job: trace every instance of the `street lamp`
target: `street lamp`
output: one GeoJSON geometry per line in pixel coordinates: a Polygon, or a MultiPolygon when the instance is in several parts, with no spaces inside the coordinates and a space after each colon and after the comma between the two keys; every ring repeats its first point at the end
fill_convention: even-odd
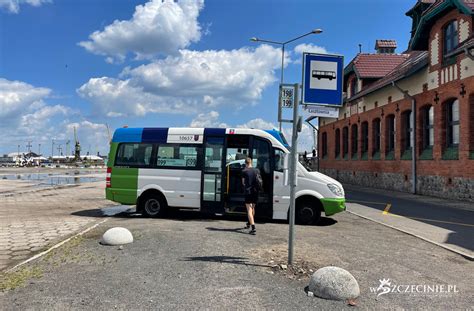
{"type": "MultiPolygon", "coordinates": [[[[283,69],[284,67],[284,63],[285,45],[286,45],[299,39],[312,34],[319,34],[323,32],[322,29],[317,28],[307,33],[287,41],[281,42],[269,40],[261,39],[256,37],[252,37],[249,41],[256,42],[262,42],[271,44],[280,45],[281,47],[282,54],[281,63],[281,75],[280,84],[283,84],[284,77],[284,73],[283,69]]],[[[279,129],[281,132],[282,128],[282,123],[283,122],[279,121],[279,129]]],[[[278,109],[280,109],[279,106],[278,109]]]]}

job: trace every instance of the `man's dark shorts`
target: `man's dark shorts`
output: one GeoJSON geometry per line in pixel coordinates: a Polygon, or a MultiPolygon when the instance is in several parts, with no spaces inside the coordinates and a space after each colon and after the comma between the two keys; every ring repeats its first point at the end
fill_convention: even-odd
{"type": "Polygon", "coordinates": [[[248,204],[252,203],[256,204],[258,200],[258,193],[251,193],[253,194],[249,194],[245,195],[245,203],[248,204]]]}

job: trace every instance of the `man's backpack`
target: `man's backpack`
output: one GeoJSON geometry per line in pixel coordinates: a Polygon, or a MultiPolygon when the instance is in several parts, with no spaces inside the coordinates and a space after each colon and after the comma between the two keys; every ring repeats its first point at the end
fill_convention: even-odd
{"type": "Polygon", "coordinates": [[[259,192],[263,192],[264,188],[263,187],[263,180],[261,176],[260,172],[257,168],[256,173],[256,185],[257,189],[259,192]]]}

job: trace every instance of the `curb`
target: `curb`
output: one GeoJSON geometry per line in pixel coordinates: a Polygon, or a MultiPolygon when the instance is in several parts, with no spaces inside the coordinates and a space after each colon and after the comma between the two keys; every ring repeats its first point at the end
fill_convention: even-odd
{"type": "Polygon", "coordinates": [[[352,211],[346,210],[346,212],[350,213],[364,219],[366,219],[387,227],[388,227],[406,234],[420,239],[430,243],[438,246],[462,256],[463,257],[468,260],[473,261],[474,261],[474,256],[473,256],[462,251],[458,250],[437,242],[431,240],[403,229],[398,228],[396,227],[382,222],[371,218],[366,216],[361,215],[352,211]]]}
{"type": "Polygon", "coordinates": [[[23,261],[11,268],[5,271],[4,273],[9,273],[22,266],[30,262],[47,254],[53,250],[57,248],[58,248],[72,239],[82,235],[95,228],[107,221],[110,218],[107,218],[102,221],[93,225],[93,226],[89,227],[78,233],[58,243],[46,250],[31,257],[30,258],[23,261]]]}

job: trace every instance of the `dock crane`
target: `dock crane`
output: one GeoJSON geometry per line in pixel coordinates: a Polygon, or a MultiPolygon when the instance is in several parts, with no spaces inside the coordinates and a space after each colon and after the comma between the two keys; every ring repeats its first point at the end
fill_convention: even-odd
{"type": "Polygon", "coordinates": [[[74,137],[75,143],[74,156],[74,160],[76,161],[80,161],[80,155],[81,149],[79,141],[78,142],[76,127],[74,127],[74,137]]]}

